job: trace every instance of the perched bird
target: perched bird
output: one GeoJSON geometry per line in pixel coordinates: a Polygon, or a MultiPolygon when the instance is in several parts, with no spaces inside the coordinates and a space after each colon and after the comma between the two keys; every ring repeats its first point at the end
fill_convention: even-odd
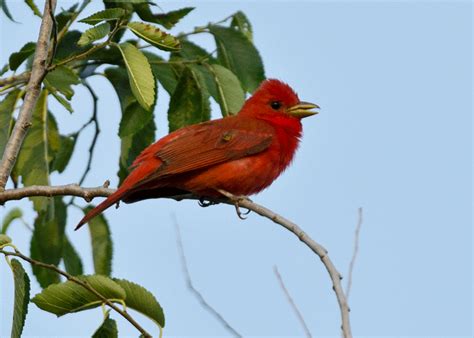
{"type": "Polygon", "coordinates": [[[291,163],[302,135],[301,119],[318,113],[312,109],[319,107],[315,104],[300,101],[297,95],[290,86],[278,80],[270,79],[263,82],[255,92],[246,102],[237,115],[214,120],[181,128],[162,138],[142,151],[132,164],[130,173],[119,188],[105,200],[89,212],[77,225],[77,229],[112,205],[120,201],[131,203],[146,199],[153,198],[177,196],[190,193],[205,198],[217,198],[222,196],[218,190],[224,190],[234,195],[245,196],[259,192],[270,185],[291,163]]]}

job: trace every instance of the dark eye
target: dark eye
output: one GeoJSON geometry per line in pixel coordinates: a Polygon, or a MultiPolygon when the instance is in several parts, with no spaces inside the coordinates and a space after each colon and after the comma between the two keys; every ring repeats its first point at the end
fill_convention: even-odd
{"type": "Polygon", "coordinates": [[[272,101],[270,104],[270,106],[273,108],[271,109],[278,110],[281,108],[282,104],[281,102],[277,101],[272,101]]]}

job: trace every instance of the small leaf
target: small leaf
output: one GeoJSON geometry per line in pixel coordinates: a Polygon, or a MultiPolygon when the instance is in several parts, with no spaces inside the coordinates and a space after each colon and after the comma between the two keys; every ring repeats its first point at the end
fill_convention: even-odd
{"type": "MultiPolygon", "coordinates": [[[[49,264],[58,265],[63,255],[62,253],[64,241],[64,232],[66,223],[67,209],[61,197],[54,197],[52,201],[48,203],[48,208],[40,212],[35,221],[33,234],[30,246],[31,258],[49,264]]],[[[39,283],[43,288],[49,285],[60,281],[59,276],[56,272],[33,265],[32,269],[39,283]]]]}
{"type": "Polygon", "coordinates": [[[79,4],[77,3],[76,3],[68,9],[63,10],[57,15],[55,17],[57,25],[57,30],[58,32],[62,30],[74,17],[75,19],[76,10],[79,4]]]}
{"type": "Polygon", "coordinates": [[[14,276],[15,291],[15,295],[13,317],[11,336],[12,338],[21,337],[26,317],[28,311],[28,307],[30,295],[30,282],[29,278],[21,264],[18,260],[12,258],[11,264],[14,276]]]}
{"type": "Polygon", "coordinates": [[[67,237],[68,236],[64,236],[63,250],[62,255],[63,253],[63,260],[66,271],[70,274],[76,276],[83,274],[83,267],[81,259],[79,255],[67,237]]]}
{"type": "Polygon", "coordinates": [[[64,66],[60,66],[55,69],[51,72],[45,77],[45,84],[47,88],[53,91],[55,89],[62,93],[69,101],[74,94],[72,86],[80,83],[79,77],[71,68],[64,66]]]}
{"type": "Polygon", "coordinates": [[[136,47],[129,43],[123,43],[118,46],[123,57],[127,70],[130,82],[131,89],[135,97],[142,107],[150,111],[153,105],[154,105],[156,93],[155,88],[155,80],[147,59],[136,47]]]}
{"type": "Polygon", "coordinates": [[[195,8],[191,7],[187,7],[161,14],[153,14],[150,8],[148,3],[144,2],[139,4],[134,4],[134,8],[136,12],[141,19],[145,21],[154,23],[159,24],[163,26],[168,29],[171,29],[180,20],[195,8]]]}
{"type": "Polygon", "coordinates": [[[131,308],[143,314],[151,319],[161,327],[165,327],[165,320],[163,310],[162,308],[152,293],[141,286],[132,282],[122,279],[114,279],[115,282],[123,288],[126,294],[126,300],[125,300],[127,307],[131,308]]]}
{"type": "Polygon", "coordinates": [[[0,158],[3,153],[6,145],[8,141],[13,120],[12,118],[14,109],[17,102],[19,98],[20,90],[14,90],[8,94],[4,100],[0,102],[0,158]]]}
{"type": "Polygon", "coordinates": [[[17,52],[11,54],[9,58],[9,65],[10,69],[14,71],[17,70],[20,65],[31,55],[35,52],[36,47],[36,43],[34,42],[28,42],[17,52]]]}
{"type": "Polygon", "coordinates": [[[54,154],[54,158],[51,164],[51,171],[58,171],[60,174],[64,171],[70,160],[75,147],[76,138],[69,136],[64,136],[60,135],[59,138],[60,146],[58,152],[54,154]]]}
{"type": "Polygon", "coordinates": [[[35,3],[34,0],[25,0],[25,3],[29,6],[33,13],[35,15],[41,18],[42,16],[42,15],[35,3]]]}
{"type": "Polygon", "coordinates": [[[231,27],[232,27],[238,30],[244,34],[252,43],[253,40],[253,33],[252,26],[250,22],[246,16],[242,11],[238,11],[232,16],[231,27]]]}
{"type": "Polygon", "coordinates": [[[73,113],[73,109],[71,105],[67,99],[62,96],[55,88],[49,87],[50,93],[65,109],[71,113],[73,113]]]}
{"type": "Polygon", "coordinates": [[[23,217],[23,213],[21,209],[17,207],[16,207],[12,209],[11,209],[4,218],[3,221],[1,232],[1,234],[6,234],[9,227],[14,220],[19,219],[23,217]]]}
{"type": "Polygon", "coordinates": [[[12,239],[8,236],[4,234],[0,234],[0,247],[4,246],[4,245],[12,243],[12,239]]]}
{"type": "MultiPolygon", "coordinates": [[[[93,308],[102,305],[102,300],[84,287],[72,281],[65,282],[51,285],[35,296],[31,301],[41,309],[59,316],[84,310],[93,308]]],[[[124,301],[126,296],[124,289],[108,277],[100,275],[90,275],[75,277],[85,282],[105,298],[111,301],[124,301]]]]}
{"type": "Polygon", "coordinates": [[[92,338],[114,338],[118,337],[118,333],[117,324],[115,320],[111,319],[109,315],[107,315],[107,316],[101,325],[96,331],[93,335],[92,338]]]}
{"type": "Polygon", "coordinates": [[[231,27],[214,26],[210,26],[210,32],[214,35],[217,47],[219,63],[233,72],[239,79],[244,89],[248,92],[253,92],[265,78],[263,64],[260,55],[254,45],[244,36],[242,32],[238,31],[231,27]]]}
{"type": "Polygon", "coordinates": [[[103,21],[111,21],[119,19],[124,16],[125,16],[126,12],[123,9],[119,8],[109,8],[111,9],[106,9],[95,13],[86,18],[78,21],[86,24],[95,25],[103,21]]]}
{"type": "Polygon", "coordinates": [[[194,73],[190,68],[186,68],[184,71],[174,92],[170,99],[168,112],[169,130],[171,132],[184,126],[201,122],[206,121],[210,119],[210,111],[209,98],[203,89],[199,81],[194,73]]]}
{"type": "Polygon", "coordinates": [[[230,70],[220,65],[216,64],[210,66],[215,77],[215,81],[218,89],[218,99],[217,101],[221,107],[222,115],[225,116],[237,114],[239,112],[245,101],[245,94],[237,77],[230,70]]]}
{"type": "Polygon", "coordinates": [[[110,31],[110,26],[108,22],[101,24],[91,28],[85,31],[81,36],[77,44],[80,46],[85,46],[97,40],[104,38],[110,31]]]}
{"type": "Polygon", "coordinates": [[[11,21],[16,22],[13,18],[7,6],[6,1],[7,0],[0,0],[0,7],[3,11],[5,14],[11,21]]]}
{"type": "MultiPolygon", "coordinates": [[[[108,223],[102,214],[95,217],[88,222],[91,238],[93,259],[94,265],[94,270],[96,274],[111,276],[112,264],[113,246],[108,223]]],[[[83,209],[85,215],[93,208],[89,206],[83,209]]]]}
{"type": "Polygon", "coordinates": [[[173,36],[167,33],[152,25],[140,22],[130,22],[127,26],[135,35],[151,44],[156,47],[162,50],[169,51],[176,51],[180,49],[180,41],[173,36]]]}
{"type": "Polygon", "coordinates": [[[146,125],[153,116],[152,112],[146,110],[141,107],[138,102],[134,102],[127,107],[123,113],[119,128],[119,135],[121,138],[125,136],[137,133],[141,129],[146,125]]]}

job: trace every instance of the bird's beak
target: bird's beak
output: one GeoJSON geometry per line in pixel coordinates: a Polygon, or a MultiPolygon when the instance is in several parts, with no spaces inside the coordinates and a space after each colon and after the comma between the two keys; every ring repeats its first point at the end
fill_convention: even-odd
{"type": "Polygon", "coordinates": [[[298,104],[291,107],[287,110],[288,114],[289,114],[295,117],[302,118],[303,118],[314,115],[319,113],[317,111],[313,111],[314,108],[318,109],[321,108],[317,105],[312,103],[306,102],[299,102],[298,104]]]}

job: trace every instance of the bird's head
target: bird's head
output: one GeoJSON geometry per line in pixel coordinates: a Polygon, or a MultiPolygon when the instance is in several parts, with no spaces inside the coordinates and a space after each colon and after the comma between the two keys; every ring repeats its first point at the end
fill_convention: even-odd
{"type": "Polygon", "coordinates": [[[295,92],[290,86],[280,80],[272,79],[268,79],[262,83],[252,96],[247,100],[240,114],[265,117],[280,116],[290,117],[300,119],[317,114],[319,112],[312,110],[320,107],[317,105],[312,103],[300,101],[297,94],[295,92]]]}

